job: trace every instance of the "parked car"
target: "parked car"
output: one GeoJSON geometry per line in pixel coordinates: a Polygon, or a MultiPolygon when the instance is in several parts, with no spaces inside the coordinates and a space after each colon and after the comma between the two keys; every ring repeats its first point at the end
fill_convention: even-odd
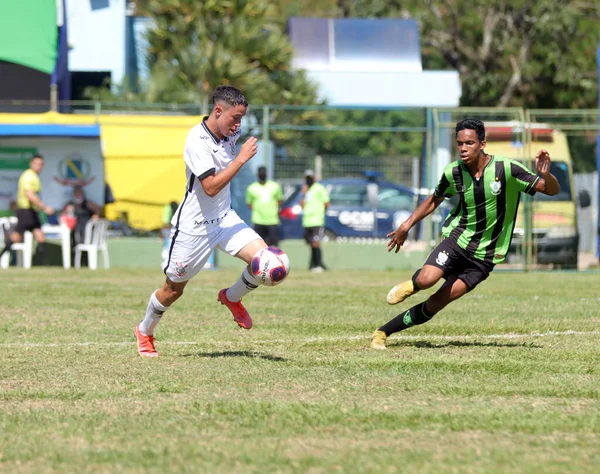
{"type": "MultiPolygon", "coordinates": [[[[333,239],[340,237],[361,237],[384,238],[413,212],[417,204],[417,195],[413,190],[405,186],[377,179],[373,174],[363,177],[341,178],[330,178],[319,181],[327,189],[330,199],[330,205],[326,212],[325,231],[326,238],[333,239]]],[[[280,211],[280,239],[296,239],[303,238],[301,199],[301,185],[299,184],[284,202],[280,211]]]]}

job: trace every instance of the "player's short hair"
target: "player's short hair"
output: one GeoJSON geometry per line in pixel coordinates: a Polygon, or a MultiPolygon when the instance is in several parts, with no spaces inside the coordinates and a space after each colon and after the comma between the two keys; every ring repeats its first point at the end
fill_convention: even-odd
{"type": "Polygon", "coordinates": [[[40,153],[36,153],[30,160],[30,164],[33,160],[38,159],[44,160],[44,158],[40,153]]]}
{"type": "Polygon", "coordinates": [[[224,103],[230,106],[235,106],[242,105],[246,107],[248,106],[248,102],[242,92],[236,88],[232,86],[221,85],[217,87],[214,91],[213,96],[213,106],[219,102],[224,103]]]}
{"type": "Polygon", "coordinates": [[[484,124],[481,120],[474,118],[465,118],[456,124],[455,132],[455,136],[458,136],[459,131],[467,129],[475,131],[480,142],[484,142],[486,134],[484,124]]]}

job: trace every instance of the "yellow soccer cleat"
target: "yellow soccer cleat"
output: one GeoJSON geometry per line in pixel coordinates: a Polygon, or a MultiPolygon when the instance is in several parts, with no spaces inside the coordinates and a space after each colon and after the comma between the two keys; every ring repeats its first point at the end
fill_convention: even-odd
{"type": "Polygon", "coordinates": [[[382,331],[378,330],[373,333],[370,346],[373,349],[383,350],[386,349],[386,345],[385,345],[387,337],[387,335],[382,331]]]}
{"type": "Polygon", "coordinates": [[[414,287],[412,280],[408,280],[394,286],[388,293],[386,299],[388,304],[393,305],[397,304],[403,301],[418,291],[414,287]]]}

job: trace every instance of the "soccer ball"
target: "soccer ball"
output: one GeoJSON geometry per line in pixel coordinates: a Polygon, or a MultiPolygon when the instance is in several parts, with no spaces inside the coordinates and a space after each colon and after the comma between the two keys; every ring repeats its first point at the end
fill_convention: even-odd
{"type": "Polygon", "coordinates": [[[261,284],[268,286],[275,286],[283,282],[290,270],[290,264],[288,256],[281,249],[274,247],[266,247],[258,251],[252,260],[250,268],[253,276],[260,280],[261,284]]]}

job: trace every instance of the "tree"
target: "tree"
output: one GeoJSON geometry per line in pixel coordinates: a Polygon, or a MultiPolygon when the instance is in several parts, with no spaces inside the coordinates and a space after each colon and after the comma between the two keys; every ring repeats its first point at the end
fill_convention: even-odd
{"type": "Polygon", "coordinates": [[[288,109],[276,109],[271,115],[272,128],[269,137],[277,146],[277,153],[285,166],[278,171],[278,178],[297,178],[299,170],[313,167],[315,156],[320,155],[323,159],[323,170],[329,176],[352,173],[356,174],[368,169],[383,172],[388,180],[411,184],[411,165],[414,157],[423,157],[425,152],[426,113],[424,109],[384,110],[371,109],[319,108],[288,109]]]}
{"type": "Polygon", "coordinates": [[[462,85],[461,106],[519,106],[529,108],[588,108],[597,106],[597,91],[595,56],[598,39],[598,22],[600,18],[600,4],[593,0],[559,2],[555,0],[512,0],[506,3],[493,0],[473,0],[466,2],[459,0],[338,0],[338,9],[343,16],[416,18],[420,23],[424,62],[427,68],[452,68],[459,72],[462,85]]]}
{"type": "Polygon", "coordinates": [[[303,72],[293,71],[291,65],[293,49],[283,29],[279,11],[267,0],[147,0],[137,2],[138,13],[152,17],[155,24],[148,36],[150,46],[149,57],[151,78],[144,92],[144,99],[153,102],[201,103],[205,113],[208,109],[209,100],[215,87],[221,84],[230,84],[244,91],[250,102],[255,104],[264,103],[302,104],[316,103],[316,87],[310,83],[303,72]]]}

